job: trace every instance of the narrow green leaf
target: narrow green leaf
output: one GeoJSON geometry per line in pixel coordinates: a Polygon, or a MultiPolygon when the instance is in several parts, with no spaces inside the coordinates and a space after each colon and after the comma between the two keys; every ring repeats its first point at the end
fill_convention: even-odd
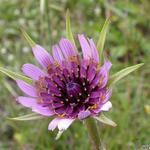
{"type": "Polygon", "coordinates": [[[75,46],[75,43],[71,29],[70,16],[69,10],[67,10],[66,15],[66,35],[67,39],[69,39],[75,46]]]}
{"type": "Polygon", "coordinates": [[[102,61],[102,57],[103,53],[104,45],[106,37],[106,35],[110,21],[110,18],[106,19],[106,20],[104,24],[100,33],[100,34],[97,44],[97,48],[99,51],[100,57],[100,61],[102,61]]]}
{"type": "Polygon", "coordinates": [[[22,121],[33,120],[45,118],[43,116],[36,113],[32,113],[30,114],[21,116],[12,118],[8,118],[8,119],[13,120],[22,121]]]}
{"type": "Polygon", "coordinates": [[[126,69],[123,69],[120,71],[111,76],[110,77],[109,82],[108,80],[108,85],[111,86],[113,86],[115,84],[121,79],[126,76],[130,73],[134,71],[144,65],[144,63],[140,63],[142,64],[139,64],[125,68],[126,69]]]}
{"type": "Polygon", "coordinates": [[[29,78],[19,73],[13,72],[9,70],[2,67],[0,67],[0,72],[4,73],[6,75],[15,80],[18,79],[22,80],[30,84],[32,83],[32,79],[29,78]]]}
{"type": "Polygon", "coordinates": [[[6,88],[11,94],[12,95],[15,97],[17,97],[17,94],[14,89],[11,85],[7,80],[3,80],[2,82],[3,84],[6,88]]]}
{"type": "Polygon", "coordinates": [[[108,118],[102,113],[101,113],[99,117],[94,117],[95,119],[103,123],[111,126],[116,127],[117,125],[115,122],[108,118]]]}
{"type": "Polygon", "coordinates": [[[36,44],[26,32],[25,30],[21,28],[21,31],[23,35],[31,47],[34,47],[36,44]]]}

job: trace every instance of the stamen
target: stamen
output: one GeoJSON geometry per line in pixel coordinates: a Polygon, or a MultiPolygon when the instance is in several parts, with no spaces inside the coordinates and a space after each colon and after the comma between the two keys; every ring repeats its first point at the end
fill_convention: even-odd
{"type": "Polygon", "coordinates": [[[81,94],[83,93],[79,93],[79,96],[83,95],[81,94]]]}
{"type": "Polygon", "coordinates": [[[92,86],[92,90],[93,89],[96,87],[92,86]]]}
{"type": "Polygon", "coordinates": [[[80,102],[80,99],[77,99],[77,102],[80,102]]]}
{"type": "Polygon", "coordinates": [[[50,93],[50,89],[49,88],[47,92],[48,92],[49,95],[50,93]]]}
{"type": "Polygon", "coordinates": [[[66,98],[65,100],[68,102],[70,100],[66,98]]]}

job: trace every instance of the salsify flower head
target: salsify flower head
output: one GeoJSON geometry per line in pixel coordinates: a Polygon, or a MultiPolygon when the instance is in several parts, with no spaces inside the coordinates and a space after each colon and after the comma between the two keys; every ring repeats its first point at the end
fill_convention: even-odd
{"type": "Polygon", "coordinates": [[[111,90],[107,86],[109,71],[111,67],[111,63],[109,61],[105,60],[102,66],[99,65],[99,55],[96,47],[92,39],[88,39],[83,35],[78,35],[78,39],[80,46],[82,50],[82,54],[80,54],[75,45],[67,39],[63,38],[57,44],[52,47],[52,54],[50,54],[43,48],[39,45],[35,44],[32,48],[34,56],[39,63],[43,69],[40,68],[32,64],[24,64],[22,68],[23,73],[27,76],[33,79],[33,84],[31,85],[21,80],[17,80],[17,84],[24,93],[28,95],[28,97],[24,96],[19,96],[17,99],[18,102],[24,106],[32,109],[32,111],[47,117],[53,116],[54,118],[50,123],[48,127],[49,130],[54,130],[57,126],[59,130],[66,130],[70,126],[73,121],[78,119],[81,120],[85,119],[88,117],[94,117],[98,115],[103,111],[107,111],[113,106],[109,100],[111,94],[111,90]]]}

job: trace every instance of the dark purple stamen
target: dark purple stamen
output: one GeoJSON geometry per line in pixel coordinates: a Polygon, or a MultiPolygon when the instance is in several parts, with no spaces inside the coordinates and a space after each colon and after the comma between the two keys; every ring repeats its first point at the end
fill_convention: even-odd
{"type": "Polygon", "coordinates": [[[70,96],[72,95],[73,96],[77,96],[80,92],[81,94],[81,87],[78,83],[70,82],[66,84],[66,89],[69,97],[70,96]]]}

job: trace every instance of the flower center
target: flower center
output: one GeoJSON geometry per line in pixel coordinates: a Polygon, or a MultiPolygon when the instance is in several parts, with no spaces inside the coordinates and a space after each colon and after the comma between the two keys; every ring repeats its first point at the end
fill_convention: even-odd
{"type": "Polygon", "coordinates": [[[81,87],[78,83],[72,82],[70,82],[66,84],[67,95],[68,94],[70,96],[77,96],[81,91],[81,87]]]}

